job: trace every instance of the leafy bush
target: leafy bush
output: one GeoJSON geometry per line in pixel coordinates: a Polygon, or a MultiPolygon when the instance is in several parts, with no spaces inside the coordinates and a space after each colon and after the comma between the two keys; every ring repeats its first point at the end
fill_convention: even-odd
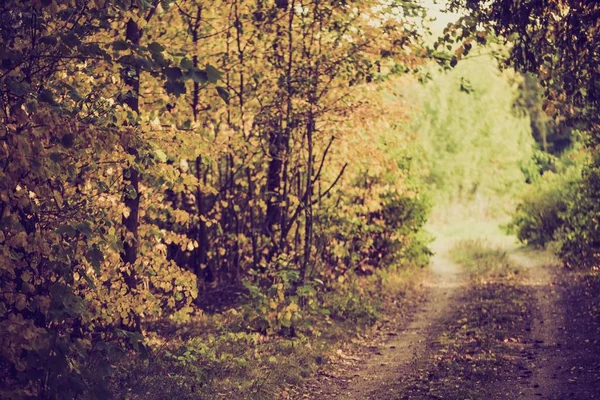
{"type": "Polygon", "coordinates": [[[333,318],[340,320],[347,321],[362,325],[371,325],[377,320],[378,316],[377,308],[373,301],[373,297],[368,294],[358,284],[356,280],[352,280],[348,285],[344,285],[338,289],[334,289],[325,299],[325,305],[333,318]]]}
{"type": "Polygon", "coordinates": [[[590,267],[597,265],[600,246],[600,233],[597,214],[600,215],[600,159],[596,150],[591,145],[584,151],[580,151],[576,148],[558,160],[553,161],[556,172],[548,171],[532,182],[527,191],[521,194],[517,210],[509,227],[514,231],[522,242],[536,246],[551,246],[564,263],[571,268],[590,267]]]}
{"type": "Polygon", "coordinates": [[[539,181],[546,171],[551,171],[556,173],[562,160],[559,158],[551,154],[541,150],[534,150],[530,159],[521,164],[521,169],[525,177],[526,182],[530,184],[539,181]]]}
{"type": "Polygon", "coordinates": [[[413,191],[387,187],[382,182],[359,182],[355,187],[355,193],[341,207],[355,210],[354,214],[337,211],[320,215],[323,226],[328,228],[318,233],[323,236],[318,240],[322,245],[322,252],[325,263],[322,267],[321,276],[325,281],[336,280],[339,276],[351,271],[358,275],[372,275],[374,271],[394,265],[416,265],[423,266],[427,264],[431,253],[427,246],[431,240],[423,232],[423,227],[426,223],[430,208],[428,200],[423,195],[413,191]]]}
{"type": "Polygon", "coordinates": [[[383,259],[384,263],[389,266],[399,263],[405,264],[409,263],[422,267],[427,265],[432,254],[428,247],[430,240],[422,229],[427,221],[430,209],[430,205],[428,199],[421,195],[401,196],[397,193],[389,193],[383,196],[383,205],[381,213],[388,229],[393,232],[392,236],[379,238],[382,243],[383,252],[389,255],[389,259],[383,259]]]}
{"type": "Polygon", "coordinates": [[[584,167],[581,179],[574,183],[571,188],[572,193],[569,199],[567,212],[563,215],[564,221],[563,227],[556,236],[559,242],[558,254],[565,264],[571,268],[592,267],[598,265],[600,250],[600,233],[598,216],[600,215],[600,158],[596,153],[593,161],[584,167]]]}
{"type": "Polygon", "coordinates": [[[271,284],[260,286],[247,281],[243,284],[248,291],[249,302],[241,308],[247,329],[269,335],[276,333],[293,335],[294,330],[293,325],[294,321],[300,317],[299,303],[301,298],[314,293],[307,284],[299,287],[300,276],[297,270],[291,269],[291,265],[284,258],[280,257],[271,269],[269,273],[271,284]]]}
{"type": "Polygon", "coordinates": [[[517,235],[518,239],[524,243],[534,246],[542,247],[556,239],[555,235],[565,222],[565,214],[568,209],[571,198],[579,178],[578,168],[572,168],[563,174],[558,174],[548,170],[535,182],[528,187],[520,196],[516,210],[509,227],[517,235]]]}

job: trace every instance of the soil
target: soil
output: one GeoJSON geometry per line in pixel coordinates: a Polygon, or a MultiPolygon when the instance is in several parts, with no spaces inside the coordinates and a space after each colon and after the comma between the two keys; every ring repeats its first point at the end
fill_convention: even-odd
{"type": "Polygon", "coordinates": [[[576,272],[566,270],[544,253],[518,248],[508,249],[510,260],[521,268],[509,278],[473,283],[445,254],[449,243],[438,243],[437,254],[432,263],[432,273],[425,284],[426,291],[423,301],[400,318],[390,318],[396,325],[385,335],[386,339],[347,355],[339,355],[346,362],[326,364],[316,377],[303,386],[297,398],[326,400],[335,399],[540,399],[600,399],[600,275],[598,271],[576,272]]]}
{"type": "Polygon", "coordinates": [[[437,241],[437,253],[433,258],[430,273],[423,284],[424,294],[423,299],[419,305],[408,310],[404,318],[395,321],[397,325],[384,328],[387,337],[381,342],[356,351],[353,355],[344,357],[351,364],[349,368],[340,367],[339,363],[333,365],[334,372],[331,365],[319,372],[317,376],[306,384],[298,398],[304,398],[324,400],[339,399],[357,400],[368,399],[380,399],[381,389],[386,390],[390,382],[395,382],[403,376],[409,375],[419,362],[424,359],[429,347],[427,337],[441,325],[441,321],[454,306],[456,295],[465,282],[459,266],[448,259],[446,252],[447,243],[437,241]]]}

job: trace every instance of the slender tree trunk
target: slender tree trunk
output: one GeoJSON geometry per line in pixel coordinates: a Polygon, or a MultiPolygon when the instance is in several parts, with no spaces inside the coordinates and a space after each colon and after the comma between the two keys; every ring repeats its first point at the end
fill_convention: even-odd
{"type": "Polygon", "coordinates": [[[279,191],[281,186],[282,158],[282,149],[281,147],[282,133],[275,130],[269,134],[269,156],[270,160],[267,175],[266,192],[267,200],[266,198],[267,207],[265,217],[264,234],[272,239],[274,227],[280,218],[280,205],[279,203],[281,194],[279,191]]]}
{"type": "Polygon", "coordinates": [[[320,67],[319,57],[323,54],[322,47],[322,36],[314,33],[319,33],[323,30],[322,16],[320,13],[320,4],[319,0],[314,0],[314,9],[313,14],[318,20],[317,29],[312,28],[310,44],[311,42],[311,48],[316,38],[316,48],[314,52],[310,51],[306,51],[308,62],[314,62],[311,69],[310,84],[308,95],[309,108],[308,112],[306,129],[307,145],[307,162],[305,200],[305,227],[304,260],[301,273],[302,277],[302,282],[306,283],[311,273],[311,256],[313,241],[313,225],[314,221],[313,210],[313,194],[315,181],[319,179],[318,171],[313,178],[314,160],[314,150],[313,137],[316,130],[316,113],[318,102],[320,67]],[[316,58],[311,61],[311,56],[316,58]]]}
{"type": "Polygon", "coordinates": [[[214,281],[214,274],[212,268],[212,266],[208,265],[208,230],[205,221],[201,218],[206,214],[205,205],[205,201],[203,193],[201,189],[202,175],[202,160],[201,156],[196,157],[195,167],[196,177],[198,181],[196,188],[196,202],[198,217],[198,231],[196,239],[198,243],[195,266],[194,264],[194,271],[196,276],[199,281],[210,282],[214,281]]]}
{"type": "Polygon", "coordinates": [[[247,168],[246,170],[248,185],[249,220],[250,224],[249,231],[251,237],[252,247],[252,252],[254,268],[258,268],[259,263],[258,246],[257,233],[255,229],[254,199],[254,185],[252,179],[251,173],[251,169],[247,168]]]}
{"type": "MultiPolygon", "coordinates": [[[[289,8],[288,27],[288,37],[287,62],[285,74],[286,82],[286,103],[285,126],[281,123],[271,130],[269,138],[269,153],[270,161],[268,169],[266,190],[267,196],[267,208],[266,212],[264,233],[272,239],[274,239],[274,226],[279,223],[282,235],[280,239],[280,243],[273,241],[273,246],[279,245],[280,251],[285,245],[285,239],[283,235],[287,221],[287,216],[282,208],[283,203],[287,201],[287,186],[285,191],[283,187],[287,185],[287,162],[286,160],[292,128],[293,111],[292,98],[292,72],[294,56],[294,42],[293,27],[295,12],[295,1],[293,1],[289,8]]],[[[273,255],[274,251],[269,252],[273,255]]]]}
{"type": "MultiPolygon", "coordinates": [[[[139,239],[138,231],[140,202],[139,183],[140,176],[138,171],[135,166],[129,166],[123,171],[124,191],[124,204],[130,212],[122,217],[122,221],[125,231],[122,236],[123,246],[123,250],[121,254],[121,261],[129,267],[124,274],[125,283],[131,291],[137,288],[138,284],[135,268],[135,264],[137,260],[139,239]]],[[[132,74],[127,77],[125,82],[130,88],[129,95],[125,102],[131,109],[139,115],[140,111],[139,103],[140,85],[140,67],[135,67],[132,74]]],[[[139,47],[142,31],[136,22],[131,19],[126,23],[126,40],[135,48],[139,47]]],[[[141,321],[139,315],[133,315],[135,331],[141,331],[141,321]]],[[[137,156],[137,150],[128,144],[125,150],[130,155],[137,156]]]]}
{"type": "MultiPolygon", "coordinates": [[[[124,204],[129,210],[129,214],[121,219],[126,231],[123,237],[123,250],[121,254],[121,260],[126,264],[130,265],[129,272],[125,274],[126,284],[132,289],[137,288],[137,280],[134,269],[134,265],[137,259],[138,249],[138,233],[140,200],[139,185],[139,172],[135,167],[131,166],[124,170],[123,174],[125,187],[124,194],[124,204]]],[[[131,109],[139,115],[140,71],[140,67],[135,67],[133,74],[126,79],[126,83],[130,88],[129,95],[125,102],[131,109]]],[[[136,22],[130,19],[126,26],[126,39],[133,47],[138,47],[142,33],[136,22]]],[[[128,145],[126,149],[127,153],[131,155],[137,155],[136,149],[128,145]]]]}
{"type": "Polygon", "coordinates": [[[302,282],[306,282],[310,274],[309,270],[310,266],[313,231],[313,209],[312,204],[313,184],[313,180],[312,176],[313,172],[313,134],[315,130],[315,123],[312,108],[309,113],[307,125],[307,154],[308,152],[307,163],[305,197],[305,222],[304,255],[304,260],[302,270],[302,282]]]}
{"type": "MultiPolygon", "coordinates": [[[[196,207],[198,228],[196,238],[198,244],[194,265],[194,272],[200,286],[200,282],[210,282],[214,281],[214,274],[211,265],[208,264],[208,248],[209,244],[208,237],[208,230],[206,223],[203,219],[206,213],[205,197],[202,191],[202,178],[203,180],[202,156],[198,155],[195,160],[195,175],[197,180],[196,191],[196,207]]],[[[194,45],[194,50],[197,50],[199,39],[199,32],[202,20],[202,5],[197,5],[196,13],[194,18],[190,17],[189,24],[192,35],[192,41],[194,45]]],[[[200,82],[194,82],[193,85],[191,109],[192,107],[193,117],[196,126],[199,119],[200,82]]],[[[195,68],[199,68],[199,61],[198,57],[195,53],[192,59],[195,68]]]]}

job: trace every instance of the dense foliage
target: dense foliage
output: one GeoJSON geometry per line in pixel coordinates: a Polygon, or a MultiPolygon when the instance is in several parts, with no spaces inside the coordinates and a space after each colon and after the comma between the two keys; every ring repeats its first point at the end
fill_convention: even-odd
{"type": "MultiPolygon", "coordinates": [[[[331,294],[352,290],[351,277],[401,262],[426,262],[427,253],[419,233],[428,211],[402,150],[413,139],[397,126],[407,116],[377,91],[394,75],[420,63],[415,18],[422,12],[418,7],[362,1],[351,3],[295,0],[274,2],[230,0],[208,4],[194,1],[7,1],[0,4],[0,96],[2,127],[0,134],[0,341],[0,396],[6,398],[108,397],[105,384],[118,359],[132,350],[146,351],[146,322],[168,317],[178,321],[187,321],[208,292],[231,286],[240,287],[248,302],[241,308],[246,332],[295,335],[298,322],[331,300],[331,294]]],[[[341,314],[361,303],[337,301],[341,314]]]]}
{"type": "MultiPolygon", "coordinates": [[[[447,28],[446,40],[452,42],[467,42],[475,37],[484,39],[489,32],[499,35],[512,44],[511,55],[505,61],[519,69],[536,75],[543,89],[544,99],[542,108],[558,125],[569,126],[587,132],[586,148],[590,159],[583,169],[581,181],[572,186],[577,189],[566,189],[571,196],[564,201],[554,202],[552,214],[561,216],[557,221],[545,225],[544,229],[554,230],[556,226],[562,226],[563,233],[559,252],[565,263],[573,267],[597,265],[598,241],[598,186],[597,181],[599,160],[600,118],[600,70],[597,65],[600,54],[600,43],[597,39],[600,26],[600,3],[594,1],[578,0],[538,2],[525,2],[513,0],[479,1],[458,1],[451,1],[453,8],[465,8],[467,15],[454,26],[447,28]]],[[[536,241],[546,241],[548,235],[544,234],[536,241]]],[[[553,150],[544,146],[542,150],[553,150]]],[[[556,182],[548,184],[561,186],[556,182]]],[[[535,219],[532,213],[528,218],[535,219]]]]}
{"type": "Polygon", "coordinates": [[[424,51],[420,39],[423,9],[409,1],[227,0],[207,4],[194,0],[67,0],[26,1],[6,0],[0,4],[0,326],[0,397],[51,399],[124,397],[133,381],[149,390],[193,397],[229,353],[241,370],[248,360],[229,351],[232,341],[255,343],[279,336],[294,337],[320,334],[312,322],[331,319],[372,322],[376,314],[356,276],[384,277],[387,269],[426,264],[429,254],[422,229],[430,209],[420,179],[424,177],[437,203],[469,202],[507,194],[527,180],[532,188],[524,193],[513,224],[522,240],[541,246],[553,241],[568,265],[596,265],[600,236],[598,229],[600,72],[597,65],[600,4],[581,0],[528,2],[510,0],[450,2],[468,13],[445,31],[434,50],[424,51]],[[203,311],[226,310],[211,321],[215,326],[236,326],[218,337],[198,335],[178,348],[160,352],[161,363],[125,361],[126,356],[155,354],[160,335],[151,335],[151,326],[199,322],[203,311]],[[426,55],[455,70],[406,96],[399,75],[421,68],[426,55]],[[509,64],[537,76],[498,73],[490,57],[465,60],[496,36],[512,44],[509,64]],[[573,143],[565,135],[577,129],[589,132],[585,155],[563,168],[557,158],[573,143]],[[532,153],[530,130],[540,147],[532,153]]]}
{"type": "MultiPolygon", "coordinates": [[[[446,40],[469,43],[474,35],[479,38],[486,38],[486,32],[495,33],[512,44],[510,57],[506,59],[507,63],[535,74],[540,81],[543,88],[546,102],[543,107],[548,114],[565,118],[572,118],[585,125],[595,125],[599,122],[597,110],[600,103],[600,88],[598,84],[600,73],[597,68],[597,60],[600,48],[597,38],[597,31],[599,27],[600,5],[597,1],[577,0],[537,2],[524,2],[517,0],[500,0],[490,1],[468,0],[454,0],[450,2],[454,9],[461,8],[468,13],[456,25],[446,30],[446,40]]],[[[457,52],[457,59],[464,55],[457,52]]]]}
{"type": "Polygon", "coordinates": [[[582,148],[576,146],[558,158],[551,158],[552,169],[538,174],[525,191],[518,196],[518,206],[510,226],[522,242],[539,247],[548,247],[557,253],[569,268],[595,267],[598,262],[596,249],[599,235],[597,227],[597,196],[598,168],[594,166],[597,161],[591,157],[589,148],[582,148]]]}
{"type": "Polygon", "coordinates": [[[555,243],[564,232],[565,224],[580,184],[583,160],[574,160],[569,165],[567,161],[574,156],[575,152],[569,152],[559,159],[548,155],[544,161],[551,160],[547,163],[533,165],[539,168],[549,164],[553,168],[548,170],[531,169],[530,184],[517,196],[518,204],[510,226],[515,232],[520,241],[533,246],[544,247],[552,243],[554,247],[561,245],[555,243]]]}

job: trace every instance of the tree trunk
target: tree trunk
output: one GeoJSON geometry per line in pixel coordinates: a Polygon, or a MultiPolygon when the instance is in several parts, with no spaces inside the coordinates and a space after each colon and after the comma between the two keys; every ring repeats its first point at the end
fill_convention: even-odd
{"type": "MultiPolygon", "coordinates": [[[[134,166],[130,166],[123,171],[124,191],[124,204],[129,210],[128,216],[123,216],[122,221],[125,231],[122,237],[123,243],[123,250],[121,254],[121,259],[124,264],[129,266],[128,272],[124,274],[125,282],[130,290],[137,288],[137,277],[135,271],[135,264],[137,259],[139,238],[138,234],[140,201],[139,184],[139,172],[134,166]]],[[[131,109],[139,115],[140,67],[135,67],[132,74],[125,79],[125,82],[130,88],[129,94],[125,102],[131,109]]],[[[142,31],[136,22],[131,19],[127,22],[126,29],[126,39],[136,49],[139,45],[142,31]]],[[[134,315],[135,331],[141,331],[139,315],[134,315]]],[[[128,144],[125,150],[128,154],[137,156],[137,150],[128,144]]]]}
{"type": "MultiPolygon", "coordinates": [[[[129,215],[122,217],[122,222],[127,232],[123,235],[123,251],[121,254],[121,260],[126,264],[130,264],[131,268],[125,277],[127,285],[131,288],[137,288],[137,281],[133,267],[137,259],[138,245],[139,207],[140,202],[139,185],[139,173],[135,167],[131,166],[124,170],[124,204],[129,210],[129,215]]],[[[129,94],[125,102],[133,111],[139,114],[140,70],[137,66],[132,73],[124,82],[130,87],[129,94]]],[[[138,47],[140,42],[141,32],[136,22],[130,19],[126,26],[126,40],[131,43],[134,47],[138,47]]],[[[129,155],[137,155],[137,150],[128,145],[125,150],[129,155]]]]}
{"type": "MultiPolygon", "coordinates": [[[[205,198],[201,188],[203,176],[202,175],[202,156],[197,156],[195,162],[195,172],[197,180],[196,193],[196,203],[198,222],[198,227],[196,239],[198,243],[194,266],[194,272],[197,278],[198,282],[214,282],[214,274],[212,266],[208,265],[208,248],[209,244],[208,237],[208,230],[205,222],[203,219],[206,213],[205,198]]],[[[198,4],[196,12],[195,19],[190,19],[189,23],[192,34],[192,41],[194,45],[194,49],[196,49],[199,41],[199,30],[201,26],[202,16],[202,6],[198,4]]],[[[199,113],[199,104],[200,84],[194,81],[193,88],[191,108],[192,108],[194,122],[198,123],[199,113]]],[[[198,55],[193,55],[193,64],[195,68],[199,67],[198,55]]]]}

